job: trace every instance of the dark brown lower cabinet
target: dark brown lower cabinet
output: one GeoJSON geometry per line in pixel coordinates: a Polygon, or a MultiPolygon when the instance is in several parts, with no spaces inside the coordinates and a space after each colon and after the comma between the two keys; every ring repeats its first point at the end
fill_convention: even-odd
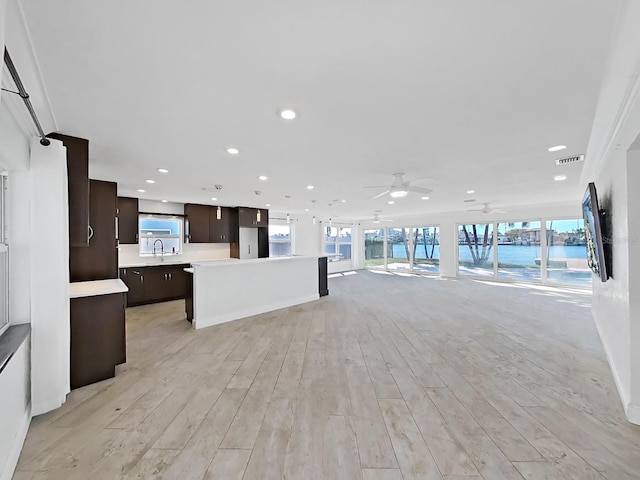
{"type": "Polygon", "coordinates": [[[127,300],[127,306],[134,306],[159,302],[186,298],[186,273],[183,269],[189,267],[189,264],[178,264],[180,265],[152,266],[125,268],[120,268],[120,277],[129,289],[127,300]]]}
{"type": "Polygon", "coordinates": [[[328,276],[327,257],[319,257],[318,260],[319,287],[319,297],[325,296],[329,294],[328,285],[328,276]]]}
{"type": "Polygon", "coordinates": [[[76,298],[70,299],[70,321],[71,337],[70,360],[70,382],[73,389],[110,378],[115,376],[115,366],[126,362],[125,309],[125,293],[120,293],[76,298]]]}
{"type": "Polygon", "coordinates": [[[186,290],[185,301],[185,305],[186,317],[189,322],[193,322],[193,274],[188,274],[190,273],[185,272],[186,276],[185,280],[186,290]]]}

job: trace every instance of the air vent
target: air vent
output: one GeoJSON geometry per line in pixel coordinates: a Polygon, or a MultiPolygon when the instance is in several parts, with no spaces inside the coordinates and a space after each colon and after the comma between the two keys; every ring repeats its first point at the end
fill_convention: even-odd
{"type": "Polygon", "coordinates": [[[477,201],[474,199],[466,199],[465,198],[464,203],[472,203],[477,201]]]}
{"type": "Polygon", "coordinates": [[[572,163],[580,162],[584,161],[584,156],[583,154],[581,155],[575,156],[556,159],[555,161],[556,165],[564,165],[572,163]]]}

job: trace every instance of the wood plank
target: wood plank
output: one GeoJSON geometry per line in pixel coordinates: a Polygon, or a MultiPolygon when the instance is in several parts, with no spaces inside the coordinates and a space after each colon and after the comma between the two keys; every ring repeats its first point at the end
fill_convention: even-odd
{"type": "Polygon", "coordinates": [[[407,406],[403,400],[384,399],[379,401],[384,419],[391,439],[398,463],[404,479],[420,479],[424,480],[435,479],[443,479],[432,456],[411,415],[407,406]]]}

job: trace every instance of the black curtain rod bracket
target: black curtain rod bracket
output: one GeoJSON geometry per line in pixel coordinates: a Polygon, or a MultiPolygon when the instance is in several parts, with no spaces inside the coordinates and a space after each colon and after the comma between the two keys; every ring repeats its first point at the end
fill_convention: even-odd
{"type": "Polygon", "coordinates": [[[44,146],[49,146],[51,142],[46,137],[29,98],[29,94],[27,93],[9,54],[9,53],[5,46],[4,53],[4,62],[7,67],[16,86],[19,92],[14,92],[3,88],[2,90],[12,93],[18,94],[23,100],[27,109],[28,110],[41,138],[39,143],[44,146]]]}

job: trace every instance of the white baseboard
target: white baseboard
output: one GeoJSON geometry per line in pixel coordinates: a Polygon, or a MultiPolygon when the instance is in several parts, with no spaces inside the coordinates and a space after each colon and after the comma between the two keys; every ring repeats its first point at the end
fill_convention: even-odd
{"type": "Polygon", "coordinates": [[[230,313],[206,318],[193,318],[193,328],[198,329],[207,327],[243,318],[289,307],[317,300],[320,298],[318,293],[314,294],[308,295],[283,301],[252,308],[242,310],[238,310],[230,313]]]}
{"type": "Polygon", "coordinates": [[[50,399],[44,402],[40,402],[37,404],[32,406],[31,415],[34,416],[40,415],[49,412],[58,408],[62,406],[66,401],[66,395],[63,395],[62,399],[50,399]]]}
{"type": "Polygon", "coordinates": [[[28,431],[32,417],[31,412],[31,407],[29,407],[25,412],[21,421],[19,431],[18,431],[13,445],[2,472],[0,476],[0,480],[11,480],[14,474],[28,431]]]}
{"type": "Polygon", "coordinates": [[[636,405],[629,402],[625,407],[625,414],[628,421],[633,424],[640,425],[640,405],[636,405]]]}

